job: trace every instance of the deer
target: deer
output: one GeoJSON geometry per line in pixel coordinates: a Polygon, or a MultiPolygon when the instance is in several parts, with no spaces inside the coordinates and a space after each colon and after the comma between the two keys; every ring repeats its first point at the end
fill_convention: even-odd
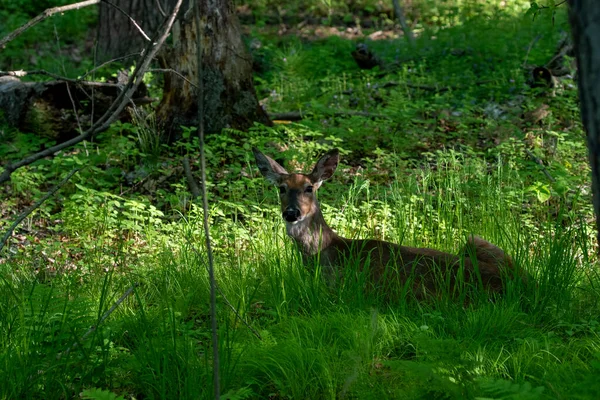
{"type": "Polygon", "coordinates": [[[253,152],[259,171],[267,181],[278,187],[282,217],[285,223],[287,233],[299,248],[304,265],[318,265],[329,280],[335,281],[343,275],[345,266],[352,262],[358,262],[360,270],[365,272],[368,282],[375,288],[385,288],[391,285],[404,285],[418,299],[440,294],[441,286],[446,285],[445,290],[454,291],[458,281],[481,286],[489,292],[501,294],[504,289],[504,281],[514,268],[512,260],[502,249],[478,236],[470,235],[458,254],[452,254],[429,248],[415,248],[375,239],[350,239],[339,236],[325,221],[316,195],[323,182],[332,177],[339,163],[339,151],[335,149],[330,150],[318,160],[310,173],[289,173],[276,161],[254,148],[253,152]]]}

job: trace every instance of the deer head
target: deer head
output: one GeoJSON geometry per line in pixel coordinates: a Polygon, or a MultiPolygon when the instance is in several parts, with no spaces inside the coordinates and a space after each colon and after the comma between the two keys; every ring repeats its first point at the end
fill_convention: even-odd
{"type": "Polygon", "coordinates": [[[316,197],[316,192],[324,180],[329,179],[335,171],[339,161],[339,153],[337,149],[331,150],[318,160],[310,174],[294,173],[290,174],[279,164],[274,160],[260,152],[257,148],[253,148],[253,152],[259,169],[262,175],[270,182],[279,187],[282,217],[289,224],[296,224],[308,218],[310,219],[319,209],[318,203],[316,197]]]}

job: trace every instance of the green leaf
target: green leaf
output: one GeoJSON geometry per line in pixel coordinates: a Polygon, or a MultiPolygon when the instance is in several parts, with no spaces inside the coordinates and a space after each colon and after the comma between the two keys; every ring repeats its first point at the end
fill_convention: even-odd
{"type": "Polygon", "coordinates": [[[525,16],[532,16],[535,18],[540,9],[539,4],[538,6],[537,2],[531,2],[530,4],[530,8],[526,11],[525,16]]]}
{"type": "Polygon", "coordinates": [[[527,188],[526,191],[535,194],[535,195],[539,202],[544,202],[548,201],[551,197],[552,195],[549,186],[540,182],[537,182],[527,188]]]}

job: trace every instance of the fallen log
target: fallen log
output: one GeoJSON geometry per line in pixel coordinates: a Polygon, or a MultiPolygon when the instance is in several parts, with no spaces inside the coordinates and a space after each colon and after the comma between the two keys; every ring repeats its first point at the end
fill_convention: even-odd
{"type": "MultiPolygon", "coordinates": [[[[5,126],[24,132],[32,133],[61,143],[79,135],[82,128],[89,126],[106,112],[121,92],[123,85],[115,83],[91,82],[80,82],[65,80],[57,80],[42,82],[24,82],[15,76],[6,74],[0,77],[0,126],[5,126]]],[[[147,90],[142,83],[132,99],[134,105],[146,104],[153,100],[147,97],[147,90]]],[[[126,112],[122,112],[118,119],[128,119],[130,115],[126,112]]]]}

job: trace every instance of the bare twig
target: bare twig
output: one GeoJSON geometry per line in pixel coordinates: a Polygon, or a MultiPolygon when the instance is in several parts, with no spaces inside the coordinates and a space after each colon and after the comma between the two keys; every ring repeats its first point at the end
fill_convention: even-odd
{"type": "Polygon", "coordinates": [[[153,69],[149,69],[148,72],[149,72],[172,73],[179,77],[198,90],[198,86],[187,78],[182,74],[179,72],[169,68],[155,68],[153,69]]]}
{"type": "Polygon", "coordinates": [[[83,133],[83,129],[75,101],[72,95],[69,84],[67,83],[66,82],[66,86],[67,92],[72,106],[73,112],[73,116],[74,114],[77,124],[78,128],[78,132],[79,134],[83,133]]]}
{"type": "Polygon", "coordinates": [[[165,17],[167,16],[161,5],[160,0],[157,0],[155,1],[157,8],[162,16],[165,17]]]}
{"type": "Polygon", "coordinates": [[[566,3],[567,1],[568,0],[563,0],[558,3],[557,3],[552,6],[544,5],[538,6],[538,9],[547,9],[553,7],[555,8],[561,6],[561,5],[566,3]]]}
{"type": "MultiPolygon", "coordinates": [[[[387,88],[400,86],[404,86],[413,89],[421,90],[426,91],[430,91],[440,93],[446,92],[452,90],[459,90],[467,87],[466,85],[456,86],[449,86],[429,85],[413,83],[409,81],[400,82],[398,81],[390,81],[382,83],[376,83],[370,86],[370,90],[374,90],[382,88],[387,88]]],[[[492,80],[482,80],[474,83],[474,85],[480,85],[489,83],[494,81],[492,80]]],[[[355,92],[351,89],[341,92],[344,94],[348,95],[355,92]]],[[[320,94],[323,95],[324,93],[320,94]]]]}
{"type": "Polygon", "coordinates": [[[407,23],[405,17],[404,12],[398,0],[392,0],[393,5],[396,16],[403,32],[406,38],[408,39],[410,44],[413,45],[415,44],[415,40],[414,36],[407,23]]]}
{"type": "MultiPolygon", "coordinates": [[[[76,120],[78,128],[78,133],[81,134],[83,133],[83,130],[76,104],[72,95],[69,83],[66,83],[66,88],[72,107],[74,116],[76,120]]],[[[54,32],[56,39],[58,50],[58,54],[61,54],[61,49],[59,36],[55,25],[54,27],[54,32]]],[[[66,70],[64,62],[64,58],[61,57],[61,65],[63,70],[63,74],[67,75],[66,74],[66,70]]]]}
{"type": "Polygon", "coordinates": [[[29,71],[20,70],[16,71],[0,71],[0,76],[6,76],[23,77],[29,75],[41,75],[48,76],[56,80],[62,81],[85,86],[98,87],[122,87],[123,85],[114,83],[100,82],[91,81],[78,79],[74,79],[59,75],[48,71],[42,70],[37,70],[29,71]]]}
{"type": "Polygon", "coordinates": [[[562,64],[562,59],[569,51],[573,50],[573,45],[570,40],[571,36],[566,34],[560,42],[557,50],[553,57],[546,63],[545,62],[544,66],[549,69],[554,69],[551,67],[557,63],[562,64]]]}
{"type": "MultiPolygon", "coordinates": [[[[0,76],[5,76],[24,77],[28,75],[41,75],[48,76],[56,80],[58,80],[90,87],[122,87],[122,84],[84,80],[82,78],[97,70],[101,67],[109,63],[117,61],[137,55],[140,53],[134,53],[126,56],[108,61],[93,69],[87,72],[80,78],[76,79],[70,78],[44,70],[38,70],[26,71],[22,70],[12,71],[0,71],[0,76]]],[[[151,68],[145,72],[172,73],[184,80],[193,87],[197,88],[197,85],[191,81],[182,74],[172,69],[156,68],[151,68]]]]}
{"type": "Polygon", "coordinates": [[[187,155],[183,157],[183,163],[186,179],[194,200],[196,200],[199,196],[200,198],[200,190],[197,183],[194,178],[192,174],[189,159],[187,155]]]}
{"type": "MultiPolygon", "coordinates": [[[[412,89],[422,90],[426,91],[430,91],[440,93],[446,92],[452,90],[459,90],[474,85],[480,85],[489,83],[494,81],[492,80],[480,80],[471,85],[451,86],[428,85],[413,83],[409,81],[405,81],[401,82],[397,81],[391,81],[380,83],[376,83],[369,86],[369,90],[374,90],[382,88],[387,88],[401,86],[405,86],[412,89]]],[[[341,94],[349,95],[354,93],[354,89],[343,90],[341,94]]],[[[321,97],[331,92],[329,91],[323,91],[316,96],[321,97]]]]}
{"type": "Polygon", "coordinates": [[[82,79],[91,74],[95,72],[99,69],[109,64],[127,59],[132,57],[139,56],[143,55],[143,52],[134,52],[136,53],[131,53],[126,55],[109,60],[95,67],[89,71],[88,71],[81,76],[81,80],[82,79]]]}
{"type": "MultiPolygon", "coordinates": [[[[96,104],[95,99],[95,92],[94,88],[91,88],[91,107],[90,122],[90,126],[93,126],[94,124],[95,108],[96,104]]],[[[93,65],[97,65],[97,55],[98,43],[99,42],[95,41],[93,49],[93,65]]],[[[92,79],[96,78],[95,77],[94,69],[92,69],[92,79]]],[[[87,92],[83,91],[85,92],[87,96],[87,92]]]]}
{"type": "Polygon", "coordinates": [[[203,38],[203,33],[201,28],[199,0],[194,0],[194,10],[197,50],[197,71],[198,83],[197,92],[198,114],[198,132],[200,147],[201,175],[201,186],[203,201],[203,223],[206,241],[206,246],[208,262],[210,289],[210,306],[211,322],[213,357],[213,386],[214,396],[216,400],[221,399],[219,370],[220,371],[216,306],[216,297],[217,285],[214,272],[214,263],[208,219],[209,214],[206,182],[206,164],[204,144],[204,97],[203,74],[203,48],[202,44],[203,38]]]}
{"type": "Polygon", "coordinates": [[[335,112],[332,114],[336,117],[358,116],[370,118],[378,118],[387,119],[391,118],[390,116],[385,114],[373,113],[361,111],[343,111],[341,112],[335,112]]]}
{"type": "Polygon", "coordinates": [[[76,144],[93,136],[94,135],[107,129],[116,119],[121,112],[130,101],[137,88],[142,81],[144,73],[148,70],[150,64],[166,39],[182,4],[182,0],[177,1],[170,16],[164,22],[161,27],[159,37],[155,44],[149,43],[146,48],[134,71],[120,94],[107,110],[104,115],[97,120],[93,126],[92,126],[82,134],[70,140],[48,148],[44,150],[29,156],[17,162],[6,165],[4,170],[0,176],[0,184],[9,180],[12,173],[17,169],[30,164],[38,160],[51,155],[58,151],[76,144]]]}
{"type": "Polygon", "coordinates": [[[113,7],[127,17],[134,26],[140,33],[144,38],[147,41],[151,41],[150,37],[146,34],[136,21],[124,10],[115,4],[112,3],[106,0],[102,0],[102,2],[112,7],[113,7]]]}
{"type": "Polygon", "coordinates": [[[63,6],[46,9],[46,10],[17,29],[10,33],[0,40],[0,49],[3,49],[7,43],[13,40],[31,27],[55,14],[64,12],[83,8],[88,6],[97,4],[101,2],[101,0],[87,0],[81,2],[63,6]]]}
{"type": "MultiPolygon", "coordinates": [[[[446,92],[452,90],[459,90],[476,85],[481,85],[490,83],[495,81],[493,80],[480,80],[468,85],[446,86],[432,85],[418,84],[407,81],[403,82],[391,81],[383,83],[380,87],[386,88],[398,86],[405,86],[409,88],[440,93],[446,92]]],[[[378,88],[379,84],[375,84],[371,87],[374,89],[378,88]]]]}
{"type": "Polygon", "coordinates": [[[397,86],[401,86],[403,85],[410,88],[428,91],[443,92],[449,91],[454,88],[447,86],[428,85],[420,84],[414,84],[410,82],[402,82],[390,81],[383,84],[382,87],[385,88],[397,86]]]}
{"type": "Polygon", "coordinates": [[[529,149],[525,148],[525,151],[530,158],[536,163],[544,174],[548,179],[549,181],[553,183],[556,181],[554,177],[548,171],[543,164],[543,161],[540,159],[532,152],[529,149]]]}
{"type": "MultiPolygon", "coordinates": [[[[294,111],[282,113],[269,114],[269,118],[272,120],[299,121],[305,118],[308,114],[312,114],[312,112],[307,112],[294,111]]],[[[378,118],[389,119],[390,116],[383,114],[372,113],[359,111],[340,111],[331,113],[323,112],[327,115],[332,115],[336,117],[359,116],[373,118],[378,118]]]]}
{"type": "Polygon", "coordinates": [[[134,283],[115,303],[110,309],[106,311],[98,321],[96,325],[91,326],[85,334],[81,337],[79,341],[74,343],[63,353],[57,355],[57,359],[60,359],[64,355],[69,354],[71,350],[75,349],[78,345],[80,343],[84,342],[90,334],[94,332],[116,309],[133,291],[140,284],[134,283]]]}
{"type": "Polygon", "coordinates": [[[76,168],[69,173],[64,179],[55,186],[50,189],[46,194],[30,207],[20,214],[15,221],[9,228],[0,241],[0,252],[1,252],[6,242],[13,232],[16,227],[35,210],[41,206],[46,200],[52,196],[76,173],[82,169],[80,168],[76,168]]]}

